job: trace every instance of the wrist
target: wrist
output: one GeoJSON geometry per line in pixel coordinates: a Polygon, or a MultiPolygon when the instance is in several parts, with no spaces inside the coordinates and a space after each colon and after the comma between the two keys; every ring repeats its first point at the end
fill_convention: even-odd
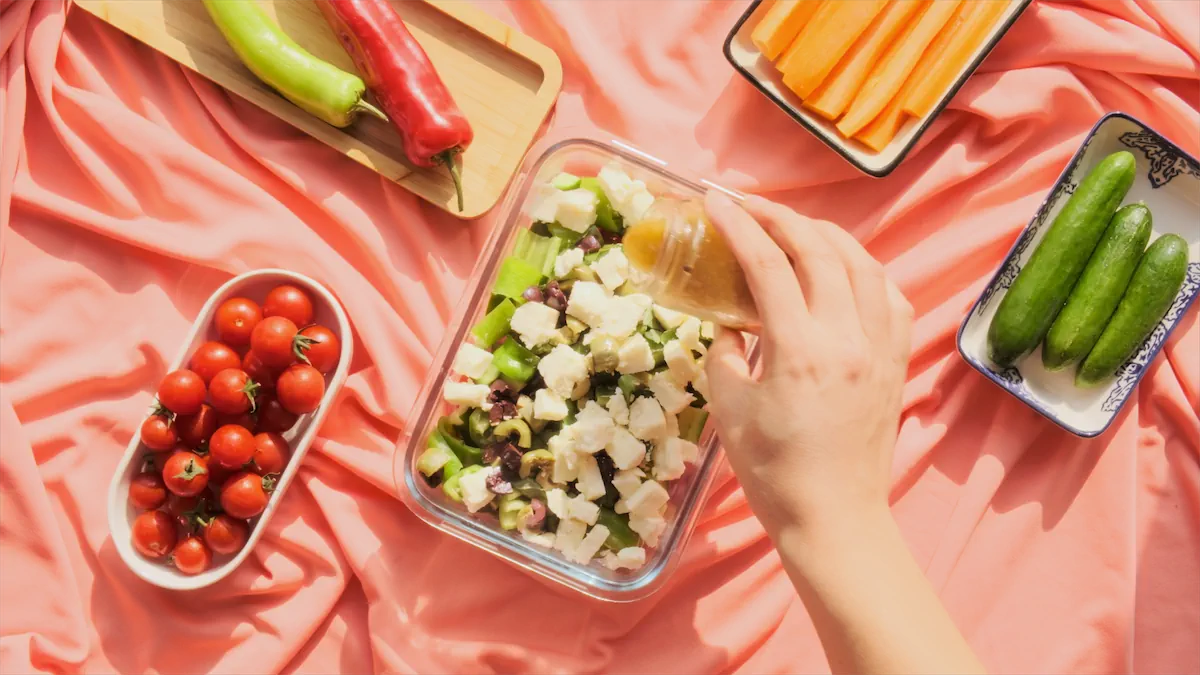
{"type": "Polygon", "coordinates": [[[900,540],[899,530],[886,504],[863,505],[831,509],[767,526],[768,534],[780,552],[790,558],[802,573],[806,573],[816,565],[833,562],[848,555],[860,555],[879,547],[888,547],[900,540]]]}

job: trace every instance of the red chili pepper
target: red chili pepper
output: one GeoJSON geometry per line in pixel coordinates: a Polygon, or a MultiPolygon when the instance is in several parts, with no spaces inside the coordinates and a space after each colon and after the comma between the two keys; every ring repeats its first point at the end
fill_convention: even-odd
{"type": "Polygon", "coordinates": [[[424,51],[387,0],[317,0],[318,7],[355,63],[358,70],[403,138],[406,155],[411,163],[425,168],[443,164],[449,169],[455,186],[459,211],[463,210],[463,196],[460,171],[454,158],[472,142],[473,131],[424,51]]]}

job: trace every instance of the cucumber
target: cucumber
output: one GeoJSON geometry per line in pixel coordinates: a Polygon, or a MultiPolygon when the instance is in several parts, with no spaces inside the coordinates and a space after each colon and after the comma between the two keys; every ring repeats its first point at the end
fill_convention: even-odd
{"type": "Polygon", "coordinates": [[[1151,211],[1142,203],[1125,205],[1118,210],[1071,293],[1065,306],[1053,323],[1043,345],[1042,357],[1043,365],[1051,371],[1060,370],[1083,359],[1094,346],[1120,301],[1145,251],[1152,229],[1151,211]]]}
{"type": "Polygon", "coordinates": [[[1146,251],[1110,321],[1093,348],[1079,367],[1075,380],[1077,387],[1091,387],[1102,382],[1114,374],[1137,350],[1167,312],[1177,295],[1186,276],[1188,261],[1188,245],[1179,235],[1167,234],[1154,241],[1146,251]]]}
{"type": "Polygon", "coordinates": [[[1136,168],[1133,154],[1121,150],[1105,158],[1086,176],[1056,218],[1040,243],[1003,298],[989,327],[988,347],[990,360],[1006,368],[1035,349],[1045,336],[1079,277],[1117,208],[1133,183],[1136,168]]]}

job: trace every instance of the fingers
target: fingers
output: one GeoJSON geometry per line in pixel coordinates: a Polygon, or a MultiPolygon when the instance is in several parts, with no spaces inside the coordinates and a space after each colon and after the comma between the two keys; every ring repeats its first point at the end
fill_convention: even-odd
{"type": "Polygon", "coordinates": [[[728,415],[736,415],[737,401],[742,400],[745,387],[754,382],[746,356],[745,341],[742,335],[737,331],[718,327],[714,340],[705,358],[705,368],[709,383],[710,401],[718,418],[724,418],[728,415]]]}
{"type": "Polygon", "coordinates": [[[791,259],[804,297],[813,316],[844,329],[852,329],[857,327],[854,295],[844,262],[838,252],[814,225],[815,221],[800,217],[789,208],[758,197],[748,197],[745,203],[747,209],[791,259]]]}
{"type": "Polygon", "coordinates": [[[897,362],[907,364],[911,357],[911,332],[914,314],[914,310],[908,300],[894,283],[888,280],[886,286],[890,310],[890,333],[892,353],[897,362]]]}
{"type": "Polygon", "coordinates": [[[719,233],[723,236],[734,256],[744,272],[749,289],[755,300],[764,333],[778,337],[793,333],[795,316],[806,314],[805,300],[795,273],[784,252],[752,217],[725,195],[710,189],[705,200],[706,212],[719,233]]]}
{"type": "Polygon", "coordinates": [[[814,226],[836,251],[844,264],[853,294],[859,317],[859,322],[868,338],[874,342],[885,341],[892,328],[892,311],[888,288],[889,282],[881,264],[871,256],[851,234],[834,224],[826,221],[814,221],[814,226]]]}

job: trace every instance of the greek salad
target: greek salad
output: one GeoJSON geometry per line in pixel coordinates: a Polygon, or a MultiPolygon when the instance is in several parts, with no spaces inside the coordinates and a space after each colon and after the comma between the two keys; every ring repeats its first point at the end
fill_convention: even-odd
{"type": "Polygon", "coordinates": [[[707,385],[702,363],[713,336],[713,325],[654,304],[649,296],[638,293],[621,242],[625,224],[635,222],[655,201],[643,183],[611,164],[588,178],[561,173],[542,189],[529,213],[534,225],[518,233],[512,254],[501,263],[487,312],[471,330],[471,341],[459,347],[442,396],[455,410],[440,419],[416,465],[429,484],[473,514],[492,514],[502,528],[581,565],[597,561],[612,570],[639,568],[666,528],[671,482],[679,479],[698,458],[698,442],[708,415],[704,409],[707,385]]]}

